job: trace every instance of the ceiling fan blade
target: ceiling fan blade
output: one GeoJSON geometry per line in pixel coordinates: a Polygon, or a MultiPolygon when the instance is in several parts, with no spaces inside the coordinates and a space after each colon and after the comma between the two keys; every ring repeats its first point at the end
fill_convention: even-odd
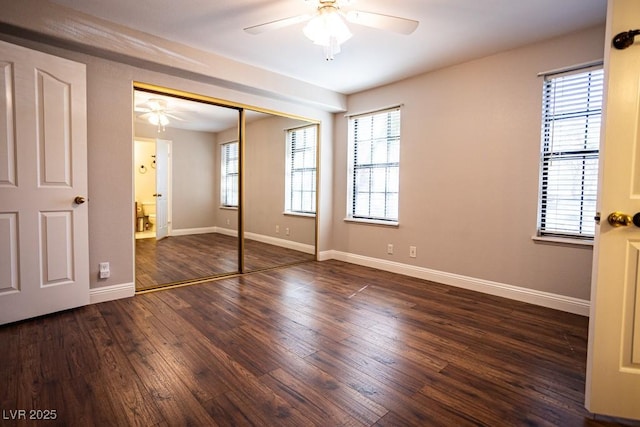
{"type": "Polygon", "coordinates": [[[163,114],[168,117],[174,119],[175,119],[179,121],[184,121],[184,119],[177,116],[176,115],[165,112],[163,114]]]}
{"type": "Polygon", "coordinates": [[[356,24],[395,32],[408,35],[415,31],[419,24],[419,22],[414,20],[376,13],[359,11],[350,11],[345,14],[347,20],[352,23],[356,24]]]}
{"type": "MultiPolygon", "coordinates": [[[[158,114],[158,113],[151,111],[147,112],[146,112],[139,114],[136,116],[140,119],[148,120],[151,116],[158,114]]],[[[179,117],[173,114],[171,114],[166,112],[162,112],[160,113],[168,118],[169,118],[180,121],[184,121],[185,119],[179,117]]]]}
{"type": "Polygon", "coordinates": [[[278,29],[283,28],[287,26],[293,25],[310,19],[312,15],[305,14],[277,20],[261,24],[245,28],[244,27],[244,31],[250,34],[260,34],[264,32],[278,29]]]}

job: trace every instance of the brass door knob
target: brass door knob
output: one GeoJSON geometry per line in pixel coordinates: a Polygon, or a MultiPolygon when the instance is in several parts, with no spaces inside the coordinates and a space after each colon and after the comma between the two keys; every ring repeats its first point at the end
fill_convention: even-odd
{"type": "Polygon", "coordinates": [[[85,203],[85,198],[81,196],[76,196],[74,199],[74,203],[79,205],[85,203]]]}
{"type": "Polygon", "coordinates": [[[632,223],[640,227],[640,213],[635,215],[633,218],[629,215],[617,211],[610,214],[607,218],[609,224],[614,227],[627,226],[632,223]]]}

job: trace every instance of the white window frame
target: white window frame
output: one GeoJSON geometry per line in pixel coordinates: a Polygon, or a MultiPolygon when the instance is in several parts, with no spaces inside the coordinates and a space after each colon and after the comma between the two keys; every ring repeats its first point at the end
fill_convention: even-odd
{"type": "Polygon", "coordinates": [[[313,124],[286,130],[285,206],[285,214],[308,216],[315,216],[316,211],[317,141],[317,124],[313,124]]]}
{"type": "Polygon", "coordinates": [[[400,159],[401,131],[401,108],[398,106],[348,117],[348,180],[347,221],[395,226],[399,225],[400,159]]]}
{"type": "Polygon", "coordinates": [[[220,198],[221,207],[226,208],[238,208],[239,186],[239,146],[238,141],[231,141],[220,145],[221,149],[221,175],[220,198]],[[228,157],[232,152],[233,148],[230,148],[235,144],[235,157],[228,157]]]}
{"type": "Polygon", "coordinates": [[[603,89],[603,72],[601,64],[592,65],[581,67],[574,67],[568,70],[544,74],[542,108],[541,152],[540,162],[537,233],[536,238],[546,240],[572,241],[576,243],[591,243],[594,237],[597,194],[599,152],[603,89]]]}

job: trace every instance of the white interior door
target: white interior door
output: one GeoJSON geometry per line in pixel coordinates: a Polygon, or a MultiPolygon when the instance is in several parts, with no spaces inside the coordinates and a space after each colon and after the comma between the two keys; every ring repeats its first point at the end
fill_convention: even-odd
{"type": "MultiPolygon", "coordinates": [[[[617,33],[640,27],[640,0],[610,0],[608,10],[605,56],[605,90],[603,132],[600,167],[599,211],[602,217],[594,248],[594,261],[587,368],[586,407],[590,412],[625,418],[640,419],[640,229],[632,224],[615,227],[606,220],[611,212],[619,211],[632,216],[640,210],[640,39],[628,49],[618,50],[611,47],[611,40],[617,33]]],[[[628,217],[622,216],[621,222],[627,222],[628,217]]]]}
{"type": "Polygon", "coordinates": [[[169,217],[170,177],[169,171],[170,141],[158,139],[156,142],[156,228],[156,239],[159,240],[168,236],[169,217]]]}
{"type": "Polygon", "coordinates": [[[0,324],[11,322],[82,305],[89,304],[88,226],[86,155],[86,73],[84,65],[0,41],[0,324]]]}

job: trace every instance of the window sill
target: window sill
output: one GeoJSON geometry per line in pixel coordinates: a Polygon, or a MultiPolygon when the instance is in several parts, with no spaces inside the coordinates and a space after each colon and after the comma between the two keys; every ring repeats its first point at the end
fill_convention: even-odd
{"type": "Polygon", "coordinates": [[[348,217],[343,219],[345,222],[358,223],[360,224],[373,225],[390,227],[399,228],[399,222],[395,221],[391,221],[373,220],[369,219],[351,218],[348,217]]]}
{"type": "Polygon", "coordinates": [[[294,216],[311,218],[315,218],[316,216],[316,214],[305,213],[286,211],[285,212],[284,210],[283,215],[290,216],[294,216]]]}
{"type": "Polygon", "coordinates": [[[237,207],[229,206],[220,206],[219,209],[224,210],[238,210],[238,208],[237,207]]]}
{"type": "Polygon", "coordinates": [[[557,237],[539,236],[535,235],[530,238],[536,243],[561,245],[572,246],[593,247],[594,243],[593,240],[589,240],[566,238],[557,237]]]}

